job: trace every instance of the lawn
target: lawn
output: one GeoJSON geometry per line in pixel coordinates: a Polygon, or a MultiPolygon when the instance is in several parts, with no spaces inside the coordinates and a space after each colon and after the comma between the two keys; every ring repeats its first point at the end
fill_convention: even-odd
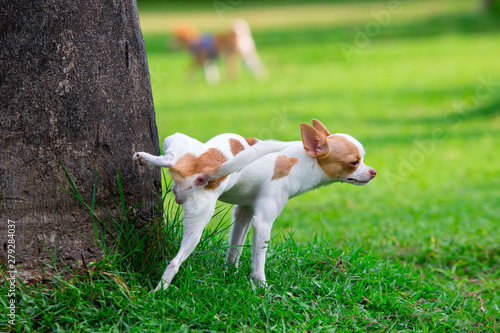
{"type": "MultiPolygon", "coordinates": [[[[186,261],[168,291],[149,295],[179,243],[181,230],[176,223],[180,211],[167,194],[169,228],[157,229],[164,242],[159,245],[141,239],[126,245],[120,254],[129,253],[125,260],[114,254],[71,279],[53,277],[46,285],[19,288],[20,309],[16,330],[35,331],[204,331],[423,332],[500,332],[500,156],[497,151],[500,143],[500,19],[478,12],[476,1],[401,1],[399,11],[390,14],[388,24],[377,23],[376,14],[388,9],[388,2],[321,2],[312,5],[294,1],[294,5],[233,2],[228,12],[217,11],[209,1],[201,6],[170,4],[157,9],[152,1],[139,6],[148,56],[158,128],[161,138],[179,131],[204,141],[225,131],[262,139],[300,140],[299,124],[317,117],[333,132],[349,133],[362,142],[367,152],[365,162],[379,171],[377,176],[367,187],[334,184],[292,199],[274,225],[266,270],[270,287],[261,289],[250,280],[250,249],[244,248],[241,271],[233,272],[224,267],[225,234],[230,223],[226,206],[222,206],[196,252],[186,261]],[[189,80],[186,73],[190,61],[186,53],[172,49],[170,28],[189,18],[203,29],[224,29],[237,16],[245,17],[251,24],[260,55],[270,72],[269,79],[258,83],[244,67],[236,81],[224,78],[216,87],[205,84],[201,73],[189,80]],[[361,43],[357,31],[376,31],[361,43]]],[[[129,237],[135,238],[133,229],[127,229],[129,237]]]]}
{"type": "MultiPolygon", "coordinates": [[[[255,15],[256,8],[241,9],[241,13],[260,17],[254,32],[261,56],[269,68],[270,79],[259,83],[244,68],[238,81],[225,80],[215,87],[206,85],[201,75],[191,82],[185,75],[189,60],[185,53],[164,50],[170,34],[161,35],[147,24],[149,17],[156,18],[158,14],[145,11],[142,20],[152,77],[153,91],[160,138],[176,132],[182,132],[204,141],[220,133],[231,132],[264,139],[300,140],[299,123],[318,118],[334,132],[348,133],[361,140],[367,152],[365,162],[379,171],[377,178],[367,187],[335,185],[311,192],[291,201],[274,225],[274,233],[279,239],[293,232],[295,240],[306,241],[317,235],[341,247],[354,242],[376,249],[377,253],[439,266],[452,264],[460,270],[480,264],[468,249],[496,260],[493,270],[498,270],[498,227],[500,216],[500,158],[496,152],[499,142],[500,118],[498,114],[500,94],[500,74],[498,20],[480,15],[471,1],[442,2],[438,5],[424,1],[411,3],[400,12],[401,17],[394,15],[393,24],[383,27],[366,47],[358,49],[346,59],[341,45],[354,45],[354,25],[362,29],[375,19],[364,16],[385,9],[386,3],[372,3],[363,11],[364,3],[321,5],[332,13],[354,12],[353,22],[332,23],[336,19],[315,24],[315,16],[304,17],[309,11],[307,5],[302,16],[297,14],[297,6],[262,10],[262,16],[255,15]],[[297,28],[289,21],[279,25],[267,11],[295,13],[299,22],[297,28]]],[[[206,11],[193,13],[208,26],[230,24],[225,21],[220,22],[215,12],[206,11]]],[[[165,27],[168,22],[188,18],[187,14],[165,14],[165,27]]]]}

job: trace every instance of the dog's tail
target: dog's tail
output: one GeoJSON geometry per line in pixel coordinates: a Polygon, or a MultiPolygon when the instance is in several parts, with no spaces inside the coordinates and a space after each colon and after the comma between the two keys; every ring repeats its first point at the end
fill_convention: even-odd
{"type": "Polygon", "coordinates": [[[280,151],[291,145],[290,142],[283,142],[271,140],[264,141],[256,140],[256,143],[242,151],[228,161],[224,163],[212,173],[207,175],[210,180],[216,180],[238,171],[249,164],[263,156],[272,153],[280,151]]]}
{"type": "Polygon", "coordinates": [[[266,68],[263,65],[257,52],[255,42],[252,36],[250,26],[245,20],[241,19],[236,19],[233,23],[233,31],[236,36],[237,48],[244,62],[256,77],[260,79],[265,79],[268,75],[266,68]]]}

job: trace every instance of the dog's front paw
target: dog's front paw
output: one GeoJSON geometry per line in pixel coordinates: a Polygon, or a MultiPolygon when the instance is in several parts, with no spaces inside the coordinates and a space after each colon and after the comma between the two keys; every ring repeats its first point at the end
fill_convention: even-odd
{"type": "Polygon", "coordinates": [[[253,278],[252,279],[252,284],[251,282],[252,288],[253,290],[262,289],[264,289],[268,287],[268,283],[265,281],[260,280],[253,278]]]}
{"type": "Polygon", "coordinates": [[[256,272],[257,273],[253,273],[252,279],[253,277],[254,286],[258,287],[259,288],[266,288],[268,285],[266,281],[265,275],[264,273],[256,272]]]}
{"type": "Polygon", "coordinates": [[[137,152],[133,154],[133,159],[137,164],[142,165],[146,165],[146,158],[145,154],[147,153],[139,152],[137,152]]]}

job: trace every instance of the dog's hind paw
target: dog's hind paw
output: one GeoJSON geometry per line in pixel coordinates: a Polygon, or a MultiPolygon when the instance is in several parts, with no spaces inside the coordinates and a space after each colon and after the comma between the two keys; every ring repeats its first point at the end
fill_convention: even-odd
{"type": "Polygon", "coordinates": [[[137,152],[133,154],[133,159],[137,164],[142,165],[148,164],[146,162],[146,160],[145,153],[141,152],[137,152]]]}
{"type": "Polygon", "coordinates": [[[154,293],[160,290],[165,290],[171,285],[165,281],[161,280],[163,281],[160,281],[156,288],[152,291],[154,293]]]}

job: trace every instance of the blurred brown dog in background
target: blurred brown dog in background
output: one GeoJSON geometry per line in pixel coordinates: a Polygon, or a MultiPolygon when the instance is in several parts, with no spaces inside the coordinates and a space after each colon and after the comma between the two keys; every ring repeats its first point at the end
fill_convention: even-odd
{"type": "Polygon", "coordinates": [[[249,24],[243,19],[236,19],[233,23],[231,30],[224,33],[212,34],[200,34],[195,27],[189,24],[180,24],[174,31],[174,35],[176,43],[181,45],[185,48],[192,54],[193,58],[190,72],[193,73],[199,68],[203,67],[206,81],[210,84],[215,84],[219,82],[220,78],[219,70],[215,60],[222,57],[226,62],[228,77],[235,78],[237,73],[238,63],[240,56],[256,78],[262,79],[267,77],[267,71],[261,62],[257,52],[255,43],[251,33],[249,24]]]}

